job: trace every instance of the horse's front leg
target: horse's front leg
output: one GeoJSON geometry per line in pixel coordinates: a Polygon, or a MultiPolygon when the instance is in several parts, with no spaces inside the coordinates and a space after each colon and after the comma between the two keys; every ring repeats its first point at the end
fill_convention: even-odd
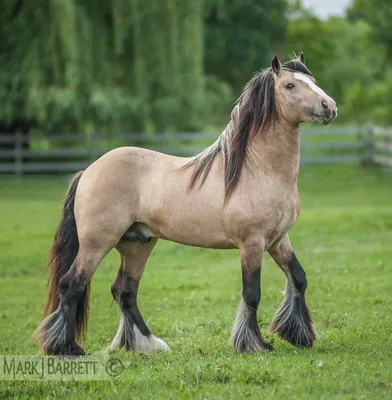
{"type": "Polygon", "coordinates": [[[242,280],[243,284],[242,291],[242,300],[239,307],[234,325],[231,333],[231,337],[230,341],[236,352],[240,353],[245,352],[272,350],[274,349],[268,342],[264,340],[260,332],[257,320],[257,310],[260,300],[260,278],[262,258],[264,247],[261,243],[253,243],[240,246],[240,250],[242,273],[242,280]]]}
{"type": "Polygon", "coordinates": [[[284,299],[272,322],[271,331],[278,334],[284,339],[288,341],[295,346],[300,347],[311,347],[316,338],[316,333],[312,321],[311,315],[305,301],[305,292],[307,285],[307,281],[305,272],[296,257],[289,240],[287,233],[278,243],[268,250],[269,253],[285,274],[287,279],[284,299]]]}

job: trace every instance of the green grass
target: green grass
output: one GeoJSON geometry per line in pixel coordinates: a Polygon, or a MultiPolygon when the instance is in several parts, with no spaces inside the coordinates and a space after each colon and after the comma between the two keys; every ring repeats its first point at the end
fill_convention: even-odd
{"type": "MultiPolygon", "coordinates": [[[[226,399],[252,398],[347,399],[392,398],[392,201],[392,175],[381,171],[353,166],[323,168],[308,166],[300,173],[301,216],[291,234],[292,244],[309,278],[307,297],[320,337],[312,349],[299,350],[269,333],[267,328],[281,300],[285,277],[266,255],[262,275],[262,296],[258,320],[265,337],[276,346],[274,353],[235,355],[228,344],[229,334],[239,300],[241,276],[237,252],[197,249],[164,242],[158,244],[151,257],[140,287],[140,308],[152,331],[166,341],[172,348],[169,354],[115,353],[126,366],[125,371],[112,381],[94,382],[0,382],[0,398],[65,398],[69,399],[108,398],[163,399],[167,398],[226,399]]],[[[0,178],[0,354],[37,354],[35,344],[26,342],[38,323],[42,306],[34,313],[46,283],[43,268],[58,220],[61,203],[67,184],[66,178],[31,178],[20,179],[0,178]]],[[[111,253],[99,267],[93,279],[89,335],[84,347],[91,355],[106,348],[116,331],[119,318],[119,308],[111,301],[110,286],[115,278],[119,262],[117,254],[111,253]]]]}

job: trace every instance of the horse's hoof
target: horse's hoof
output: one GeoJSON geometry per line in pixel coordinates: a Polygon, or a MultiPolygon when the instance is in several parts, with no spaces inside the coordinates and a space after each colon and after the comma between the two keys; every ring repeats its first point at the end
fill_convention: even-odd
{"type": "Polygon", "coordinates": [[[230,341],[236,353],[243,353],[260,352],[273,351],[274,350],[273,346],[262,338],[258,337],[251,338],[234,338],[230,341]]]}
{"type": "Polygon", "coordinates": [[[52,349],[47,351],[48,355],[60,356],[71,357],[76,357],[83,356],[86,354],[82,347],[79,346],[76,342],[72,342],[72,343],[65,345],[61,345],[56,348],[57,349],[52,349]]]}

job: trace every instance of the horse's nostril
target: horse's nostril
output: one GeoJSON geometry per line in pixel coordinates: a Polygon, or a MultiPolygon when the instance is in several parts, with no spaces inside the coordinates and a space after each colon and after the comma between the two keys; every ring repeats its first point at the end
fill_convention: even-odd
{"type": "Polygon", "coordinates": [[[323,99],[322,103],[321,103],[324,109],[328,109],[329,107],[328,108],[328,103],[324,100],[323,99]]]}

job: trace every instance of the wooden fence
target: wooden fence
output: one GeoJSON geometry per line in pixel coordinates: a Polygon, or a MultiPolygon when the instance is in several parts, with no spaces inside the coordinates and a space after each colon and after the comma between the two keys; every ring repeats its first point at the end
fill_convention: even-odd
{"type": "MultiPolygon", "coordinates": [[[[82,135],[52,135],[48,137],[30,137],[29,146],[26,146],[27,138],[20,134],[10,135],[0,134],[0,173],[7,173],[20,175],[26,173],[69,173],[83,169],[100,156],[111,149],[121,146],[128,145],[144,147],[174,155],[189,156],[197,154],[212,143],[220,134],[206,133],[184,133],[168,134],[150,134],[93,135],[88,137],[82,135]]],[[[392,166],[392,131],[374,128],[310,127],[306,126],[301,129],[301,164],[308,164],[323,163],[327,164],[342,163],[377,163],[387,166],[392,166]]]]}
{"type": "Polygon", "coordinates": [[[371,130],[371,138],[369,141],[371,145],[369,149],[369,154],[370,162],[387,167],[392,167],[392,130],[385,129],[381,128],[375,128],[371,130]]]}

